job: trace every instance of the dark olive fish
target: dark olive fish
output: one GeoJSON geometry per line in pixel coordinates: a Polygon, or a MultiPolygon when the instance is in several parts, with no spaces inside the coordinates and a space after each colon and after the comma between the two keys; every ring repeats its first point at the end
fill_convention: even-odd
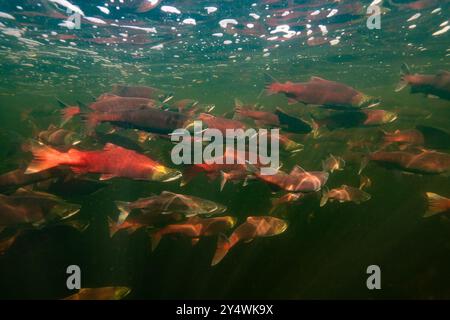
{"type": "Polygon", "coordinates": [[[130,213],[134,210],[138,210],[141,216],[143,216],[181,214],[182,216],[189,217],[199,215],[211,215],[224,212],[226,207],[215,202],[197,197],[175,193],[167,191],[164,191],[159,195],[139,199],[133,202],[115,201],[116,205],[121,213],[118,220],[120,223],[128,219],[130,213]]]}
{"type": "Polygon", "coordinates": [[[73,216],[80,211],[80,205],[68,203],[61,199],[53,195],[40,192],[33,192],[21,189],[11,196],[0,195],[0,228],[21,226],[26,225],[30,225],[38,227],[50,222],[63,220],[73,216]]]}

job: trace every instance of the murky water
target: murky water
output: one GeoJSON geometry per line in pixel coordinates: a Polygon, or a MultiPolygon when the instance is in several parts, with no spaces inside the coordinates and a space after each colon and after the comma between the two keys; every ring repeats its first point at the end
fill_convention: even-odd
{"type": "MultiPolygon", "coordinates": [[[[396,90],[403,62],[408,65],[412,73],[436,75],[440,70],[449,70],[449,1],[376,1],[372,4],[381,11],[381,30],[367,28],[367,8],[372,1],[327,1],[323,0],[259,1],[43,1],[0,1],[0,173],[27,167],[32,157],[25,144],[51,125],[62,125],[58,99],[70,105],[89,104],[117,83],[157,87],[175,96],[168,104],[181,99],[194,99],[201,105],[215,105],[214,115],[232,117],[236,98],[249,105],[261,104],[267,112],[277,107],[310,123],[339,112],[300,103],[290,104],[283,94],[265,95],[265,73],[280,81],[306,82],[313,76],[341,82],[382,101],[376,108],[397,113],[397,120],[383,125],[330,129],[320,128],[318,137],[312,134],[289,135],[291,139],[304,145],[302,153],[281,152],[282,169],[288,172],[296,164],[309,171],[322,170],[322,162],[331,154],[346,159],[345,170],[332,172],[327,183],[328,190],[345,185],[359,187],[361,176],[358,172],[365,156],[381,149],[380,134],[411,129],[421,125],[450,132],[450,102],[445,99],[396,90]]],[[[362,204],[333,202],[319,207],[322,191],[310,193],[299,203],[284,205],[271,213],[271,199],[286,194],[260,181],[252,181],[247,185],[227,183],[221,192],[219,178],[211,181],[202,173],[181,188],[179,181],[166,183],[117,178],[96,184],[97,174],[82,175],[92,180],[85,185],[49,181],[26,187],[57,195],[68,202],[82,205],[78,216],[90,225],[82,232],[66,225],[53,225],[26,229],[0,257],[0,298],[33,298],[60,299],[74,293],[66,288],[66,266],[78,265],[82,272],[82,287],[127,286],[133,291],[126,298],[146,299],[181,298],[267,298],[284,299],[401,298],[450,299],[450,221],[445,214],[422,218],[427,209],[426,192],[432,192],[450,198],[449,168],[440,174],[412,173],[383,166],[371,161],[361,174],[371,180],[371,186],[364,189],[372,198],[362,204]],[[143,228],[131,234],[121,232],[109,237],[108,217],[115,219],[119,212],[113,201],[133,201],[165,190],[204,198],[227,206],[226,214],[238,218],[238,226],[249,216],[274,215],[287,221],[290,227],[282,234],[235,245],[218,265],[211,267],[211,260],[216,249],[217,236],[203,237],[194,247],[187,237],[164,237],[156,250],[152,252],[148,234],[143,228]],[[368,291],[366,268],[377,264],[381,270],[381,290],[368,291]]],[[[78,116],[63,126],[81,136],[80,150],[100,150],[107,141],[144,153],[166,165],[184,171],[185,167],[172,165],[170,155],[171,143],[161,136],[141,144],[135,138],[119,139],[133,130],[120,128],[108,135],[111,126],[101,125],[97,136],[85,137],[85,123],[78,116]]],[[[407,150],[402,146],[389,146],[390,150],[407,150]]],[[[15,190],[1,190],[8,198],[15,190]]],[[[438,152],[450,153],[449,147],[438,152]]]]}

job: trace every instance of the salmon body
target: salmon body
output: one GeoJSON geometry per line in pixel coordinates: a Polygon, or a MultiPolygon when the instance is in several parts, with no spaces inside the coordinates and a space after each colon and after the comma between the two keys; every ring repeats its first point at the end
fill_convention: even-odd
{"type": "Polygon", "coordinates": [[[450,169],[450,155],[448,154],[434,151],[424,150],[419,152],[402,152],[404,151],[387,152],[381,151],[373,153],[369,156],[370,160],[381,163],[394,166],[406,171],[416,172],[420,173],[437,174],[448,172],[450,169]]]}
{"type": "Polygon", "coordinates": [[[249,216],[245,222],[235,229],[229,238],[220,237],[218,242],[216,251],[211,264],[213,266],[219,263],[233,246],[234,247],[237,243],[244,241],[250,241],[256,238],[263,237],[268,237],[278,235],[287,230],[288,226],[287,222],[281,219],[269,216],[249,216]]]}
{"type": "Polygon", "coordinates": [[[164,191],[159,195],[139,199],[133,202],[128,202],[116,201],[116,204],[121,213],[118,220],[119,223],[125,221],[147,225],[152,225],[160,221],[168,220],[174,222],[182,219],[186,217],[191,217],[201,215],[211,215],[221,213],[225,211],[226,207],[209,200],[203,199],[197,197],[174,193],[172,192],[164,191]]]}
{"type": "Polygon", "coordinates": [[[401,80],[396,89],[396,92],[402,91],[405,87],[410,86],[410,90],[412,94],[421,93],[429,95],[448,100],[450,100],[450,72],[446,71],[441,71],[434,75],[412,74],[407,64],[403,64],[401,68],[402,76],[401,80]]]}
{"type": "Polygon", "coordinates": [[[152,108],[157,106],[158,102],[152,99],[135,97],[108,96],[105,97],[89,105],[89,108],[95,111],[102,112],[112,112],[122,110],[135,110],[145,108],[152,108]]]}
{"type": "Polygon", "coordinates": [[[156,88],[145,86],[130,86],[117,84],[113,85],[111,93],[118,96],[125,97],[134,97],[152,99],[163,101],[163,100],[167,101],[171,95],[167,94],[162,90],[156,88]]]}
{"type": "Polygon", "coordinates": [[[165,134],[172,133],[174,130],[185,127],[189,119],[186,115],[179,113],[152,108],[148,109],[125,111],[120,111],[105,113],[91,113],[87,115],[87,121],[88,131],[91,132],[100,122],[108,122],[121,127],[137,129],[154,133],[165,134]]]}
{"type": "Polygon", "coordinates": [[[303,83],[295,83],[291,82],[281,83],[274,82],[267,87],[268,94],[283,93],[290,99],[290,102],[300,102],[307,104],[321,105],[326,107],[335,108],[364,108],[371,107],[377,104],[377,100],[358,91],[344,84],[316,77],[312,77],[309,82],[303,83]]]}
{"type": "Polygon", "coordinates": [[[350,186],[344,185],[339,188],[333,189],[329,191],[323,193],[320,205],[321,207],[325,205],[328,201],[339,201],[340,203],[349,202],[353,202],[359,204],[366,201],[370,200],[371,196],[367,193],[357,188],[352,187],[350,186]]]}
{"type": "Polygon", "coordinates": [[[32,151],[35,159],[27,169],[26,173],[34,173],[58,166],[69,166],[75,173],[98,173],[102,174],[101,180],[110,179],[116,177],[124,177],[134,179],[164,181],[170,181],[178,178],[182,175],[177,171],[166,167],[146,156],[130,150],[111,144],[106,144],[103,150],[95,151],[82,151],[75,149],[71,149],[65,153],[46,146],[33,146],[32,151]]]}
{"type": "Polygon", "coordinates": [[[384,141],[388,144],[393,143],[407,144],[416,145],[423,145],[425,141],[423,134],[420,131],[412,129],[414,130],[403,130],[405,131],[395,130],[397,131],[391,133],[385,132],[383,137],[384,141]]]}
{"type": "Polygon", "coordinates": [[[443,71],[435,75],[421,75],[417,74],[411,75],[405,75],[404,79],[408,84],[411,88],[411,93],[422,93],[436,96],[443,99],[450,100],[450,72],[443,71]]]}
{"type": "Polygon", "coordinates": [[[173,234],[181,235],[193,239],[193,245],[197,242],[199,237],[216,235],[225,232],[234,226],[236,222],[236,218],[229,216],[225,216],[223,217],[218,217],[206,219],[202,219],[197,217],[193,217],[184,223],[169,225],[151,234],[152,247],[152,251],[155,250],[163,236],[173,234]]]}
{"type": "Polygon", "coordinates": [[[39,140],[45,144],[62,147],[75,145],[81,142],[81,136],[75,132],[53,126],[50,126],[47,130],[40,132],[38,136],[39,140]]]}
{"type": "Polygon", "coordinates": [[[68,203],[57,197],[49,194],[38,192],[33,192],[21,189],[11,196],[0,195],[0,227],[10,227],[24,225],[29,225],[38,226],[45,223],[68,218],[76,214],[80,209],[79,205],[68,203]]]}
{"type": "Polygon", "coordinates": [[[245,130],[246,126],[242,122],[225,118],[213,116],[214,115],[203,113],[201,113],[198,117],[198,119],[205,123],[209,129],[216,129],[220,131],[224,134],[226,133],[226,129],[241,129],[245,130]]]}
{"type": "Polygon", "coordinates": [[[256,173],[257,177],[261,180],[268,183],[276,186],[286,191],[293,192],[315,192],[320,190],[326,183],[328,179],[329,175],[327,172],[308,172],[297,166],[288,174],[282,171],[280,171],[273,175],[263,175],[256,173]]]}

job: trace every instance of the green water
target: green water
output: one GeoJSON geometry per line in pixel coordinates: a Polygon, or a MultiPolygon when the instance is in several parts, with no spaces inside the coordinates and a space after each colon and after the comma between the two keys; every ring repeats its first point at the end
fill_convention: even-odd
{"type": "MultiPolygon", "coordinates": [[[[147,14],[116,10],[107,16],[94,7],[108,1],[88,4],[84,1],[74,1],[87,15],[105,19],[141,22],[140,26],[157,27],[157,35],[143,33],[152,41],[144,44],[95,44],[81,39],[138,32],[109,26],[82,25],[81,30],[71,30],[58,26],[63,19],[22,15],[20,11],[49,13],[30,1],[0,1],[0,12],[10,13],[16,20],[0,18],[6,28],[23,30],[20,37],[0,33],[0,173],[26,167],[32,156],[21,150],[21,144],[52,124],[61,123],[56,97],[73,105],[78,101],[89,103],[116,83],[149,85],[173,92],[175,100],[188,98],[216,106],[212,114],[219,115],[233,110],[235,97],[247,103],[260,103],[270,110],[280,107],[307,120],[310,114],[327,114],[324,110],[300,104],[288,105],[284,95],[264,95],[264,71],[281,81],[305,82],[313,75],[345,83],[365,93],[383,99],[379,108],[398,113],[398,121],[379,127],[327,130],[318,140],[309,135],[298,135],[293,139],[304,144],[304,150],[293,156],[282,154],[283,167],[288,170],[297,164],[308,170],[321,170],[321,163],[329,154],[349,156],[348,141],[372,141],[383,130],[411,129],[420,124],[450,130],[450,101],[409,94],[409,89],[394,93],[402,63],[407,63],[413,72],[431,74],[450,69],[448,33],[432,36],[448,18],[449,1],[423,1],[429,5],[419,10],[384,3],[381,30],[367,30],[365,15],[359,12],[335,18],[338,28],[329,23],[328,41],[342,35],[338,45],[308,46],[305,28],[300,37],[280,42],[272,42],[258,36],[226,34],[217,24],[221,19],[234,18],[241,24],[259,22],[270,37],[264,20],[271,10],[301,6],[293,11],[313,11],[319,8],[342,8],[330,1],[276,1],[268,5],[256,1],[165,1],[147,14]],[[181,17],[161,12],[162,4],[180,8],[181,17]],[[51,37],[52,30],[59,35],[75,35],[76,39],[63,42],[51,37]],[[197,26],[181,25],[179,20],[196,17],[197,26]],[[206,15],[205,6],[219,7],[217,13],[206,15]],[[25,44],[20,38],[40,41],[40,45],[25,44]],[[249,12],[260,14],[259,21],[248,17],[249,12]],[[162,51],[150,48],[164,42],[162,51]],[[406,22],[417,13],[422,15],[415,20],[406,22]],[[221,39],[211,34],[223,31],[221,39]],[[225,39],[235,41],[229,45],[222,44],[225,39]]],[[[289,230],[278,236],[239,244],[215,267],[209,266],[218,241],[216,237],[205,237],[194,247],[188,239],[163,238],[157,250],[151,253],[149,237],[142,229],[131,235],[124,233],[109,238],[107,216],[116,217],[118,213],[113,200],[131,201],[167,190],[205,198],[228,206],[227,214],[237,217],[241,224],[249,215],[268,215],[271,206],[272,188],[257,180],[246,186],[230,183],[220,192],[219,180],[211,181],[201,175],[182,188],[178,182],[164,183],[114,179],[106,187],[92,195],[66,194],[63,199],[82,205],[80,216],[90,221],[88,229],[81,233],[71,228],[61,226],[25,232],[0,259],[0,299],[60,299],[73,293],[66,288],[66,266],[76,264],[82,269],[82,287],[126,286],[132,288],[130,299],[208,299],[239,298],[308,299],[450,299],[450,221],[446,215],[424,219],[427,191],[450,197],[450,181],[447,175],[408,174],[369,163],[363,174],[372,180],[372,186],[366,190],[373,198],[364,204],[335,203],[319,208],[320,193],[310,195],[300,204],[286,207],[277,214],[289,222],[289,230]],[[371,291],[366,288],[366,268],[371,265],[381,266],[382,289],[371,291]]],[[[327,184],[330,189],[344,184],[359,186],[359,161],[348,161],[345,170],[333,173],[327,184]]],[[[169,142],[159,139],[145,144],[151,156],[171,167],[169,142]]],[[[90,149],[101,148],[100,142],[89,140],[80,145],[90,149]]],[[[83,124],[75,119],[68,127],[81,133],[83,124]]],[[[327,19],[311,21],[316,37],[318,24],[328,25],[327,19]]],[[[347,1],[361,4],[365,8],[371,1],[347,1]]],[[[52,9],[65,13],[64,9],[47,3],[52,9]]],[[[377,145],[372,144],[369,151],[376,151],[377,145]]],[[[298,19],[302,27],[307,19],[298,19]]]]}

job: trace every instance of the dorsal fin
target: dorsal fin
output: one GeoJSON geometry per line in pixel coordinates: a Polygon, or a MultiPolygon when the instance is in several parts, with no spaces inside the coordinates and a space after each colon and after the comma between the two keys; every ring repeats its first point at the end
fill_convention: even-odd
{"type": "Polygon", "coordinates": [[[105,151],[109,151],[123,149],[125,148],[119,146],[112,143],[106,143],[103,149],[105,151]]]}
{"type": "Polygon", "coordinates": [[[323,78],[315,76],[312,76],[310,79],[310,81],[319,82],[327,82],[330,81],[323,78]]]}
{"type": "Polygon", "coordinates": [[[242,102],[243,101],[241,101],[237,98],[234,99],[235,107],[242,107],[244,106],[242,102]]]}
{"type": "Polygon", "coordinates": [[[174,196],[178,196],[180,195],[173,192],[167,191],[163,191],[162,190],[161,195],[169,195],[174,196]]]}
{"type": "Polygon", "coordinates": [[[306,172],[303,168],[298,165],[295,165],[292,170],[291,169],[290,175],[298,175],[306,173],[306,172]]]}

